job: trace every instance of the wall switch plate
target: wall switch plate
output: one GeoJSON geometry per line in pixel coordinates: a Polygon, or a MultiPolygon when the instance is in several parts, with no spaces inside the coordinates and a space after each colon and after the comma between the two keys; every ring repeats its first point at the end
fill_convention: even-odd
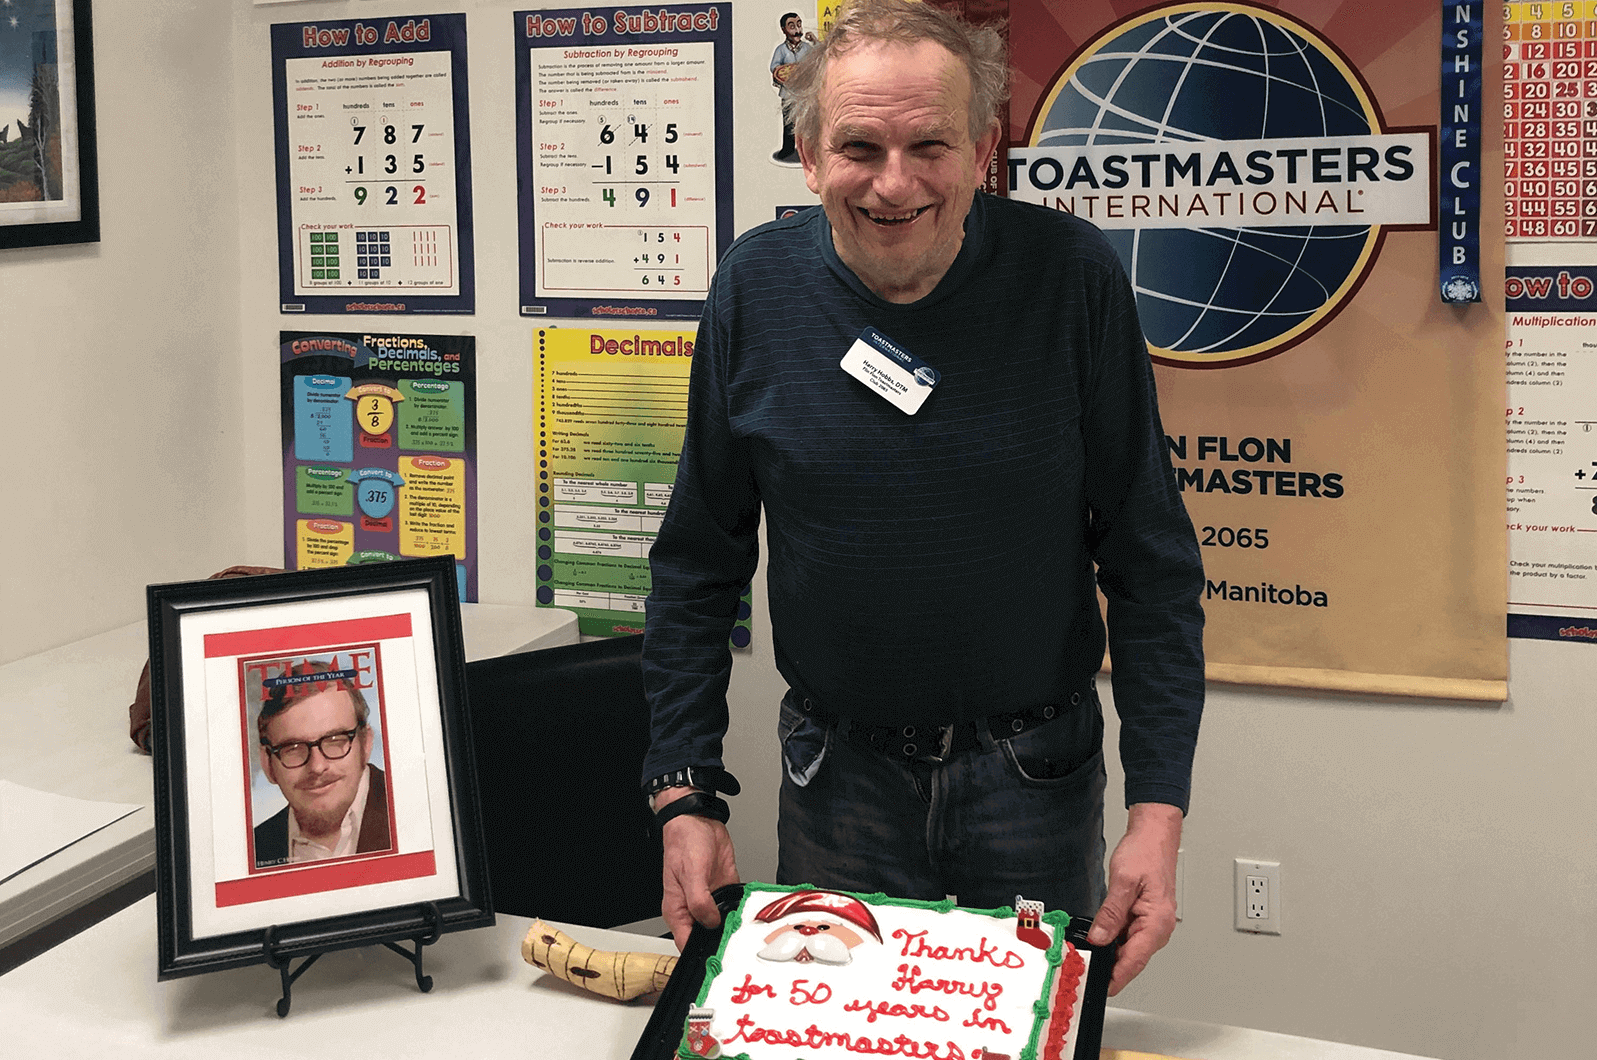
{"type": "Polygon", "coordinates": [[[1279,862],[1238,858],[1234,860],[1235,884],[1235,929],[1243,932],[1280,935],[1282,918],[1281,868],[1279,862]]]}

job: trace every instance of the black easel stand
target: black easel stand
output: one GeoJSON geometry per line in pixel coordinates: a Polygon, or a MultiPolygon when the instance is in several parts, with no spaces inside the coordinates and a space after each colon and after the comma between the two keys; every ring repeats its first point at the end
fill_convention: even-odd
{"type": "MultiPolygon", "coordinates": [[[[421,992],[430,992],[434,979],[422,972],[422,957],[423,947],[433,944],[441,937],[443,919],[436,902],[426,902],[417,907],[429,926],[425,932],[412,938],[415,948],[409,951],[392,941],[383,940],[382,945],[404,958],[413,965],[417,986],[421,992]]],[[[279,1018],[286,1017],[290,1009],[292,984],[327,950],[307,955],[297,968],[290,971],[291,959],[279,952],[279,944],[276,938],[277,925],[266,928],[263,941],[266,963],[280,972],[282,995],[275,1006],[279,1018]]]]}

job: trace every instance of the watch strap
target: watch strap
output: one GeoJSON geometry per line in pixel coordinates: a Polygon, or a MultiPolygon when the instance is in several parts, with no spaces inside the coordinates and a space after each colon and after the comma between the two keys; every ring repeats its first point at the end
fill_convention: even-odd
{"type": "Polygon", "coordinates": [[[666,823],[679,816],[688,815],[704,816],[723,823],[729,821],[730,809],[727,802],[711,793],[703,791],[694,791],[655,811],[656,828],[662,833],[666,823]]]}
{"type": "Polygon", "coordinates": [[[651,798],[666,788],[679,787],[689,787],[713,794],[719,792],[734,796],[740,793],[741,787],[736,778],[723,768],[714,766],[687,766],[647,780],[643,785],[646,795],[651,798]]]}

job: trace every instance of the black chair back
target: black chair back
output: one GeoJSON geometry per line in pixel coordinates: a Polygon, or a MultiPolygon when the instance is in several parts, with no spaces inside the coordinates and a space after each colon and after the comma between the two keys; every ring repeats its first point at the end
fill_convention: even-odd
{"type": "Polygon", "coordinates": [[[649,743],[649,713],[643,690],[640,635],[549,648],[468,663],[468,696],[494,909],[501,912],[597,927],[611,927],[660,916],[662,853],[640,785],[642,762],[649,743]]]}

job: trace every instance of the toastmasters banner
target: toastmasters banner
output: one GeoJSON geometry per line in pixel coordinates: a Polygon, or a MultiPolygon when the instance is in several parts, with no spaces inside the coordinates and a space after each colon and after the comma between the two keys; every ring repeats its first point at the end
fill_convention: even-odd
{"type": "MultiPolygon", "coordinates": [[[[1016,71],[1007,166],[1008,194],[1090,219],[1104,229],[1130,274],[1156,367],[1165,427],[1178,480],[1204,549],[1209,676],[1221,681],[1486,700],[1506,697],[1502,262],[1500,227],[1482,233],[1482,304],[1438,304],[1438,126],[1444,104],[1453,123],[1455,99],[1442,100],[1436,58],[1444,41],[1479,32],[1480,7],[1401,0],[1262,6],[1234,3],[1064,5],[1012,0],[1010,34],[1016,71]]],[[[1481,193],[1483,215],[1501,217],[1500,115],[1486,114],[1485,172],[1460,167],[1447,177],[1481,193]]],[[[1501,9],[1484,9],[1486,40],[1501,36],[1501,9]]],[[[1502,91],[1496,68],[1484,71],[1488,101],[1502,91]]]]}

